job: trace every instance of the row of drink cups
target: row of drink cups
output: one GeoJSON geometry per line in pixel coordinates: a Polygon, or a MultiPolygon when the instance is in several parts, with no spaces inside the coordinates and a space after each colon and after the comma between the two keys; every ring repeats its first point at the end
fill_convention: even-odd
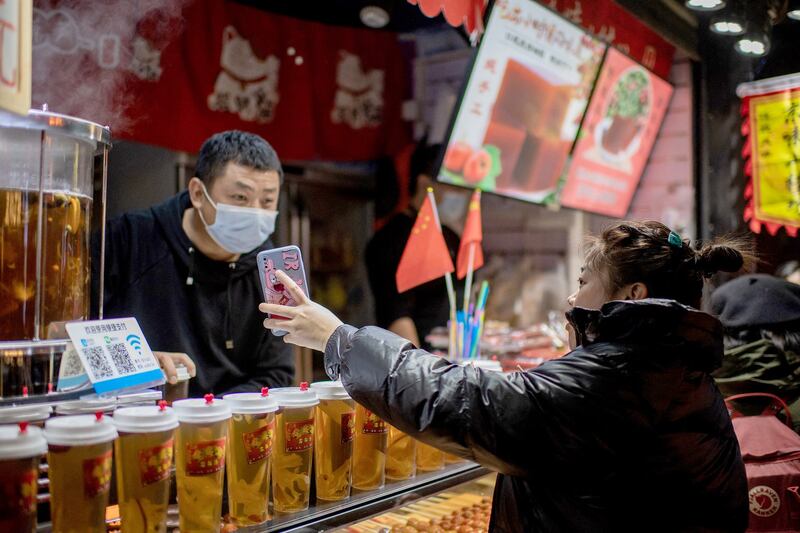
{"type": "Polygon", "coordinates": [[[394,429],[361,405],[356,405],[339,382],[320,382],[310,385],[225,395],[221,400],[211,396],[175,401],[171,409],[164,404],[116,409],[112,419],[102,414],[65,416],[47,419],[44,429],[26,424],[0,426],[0,490],[9,497],[0,502],[0,531],[35,531],[38,468],[41,457],[47,454],[53,532],[104,532],[112,466],[116,466],[117,490],[123,530],[127,532],[165,531],[173,455],[175,467],[181,531],[219,531],[226,469],[230,519],[237,525],[254,525],[267,520],[269,491],[276,513],[293,513],[309,508],[313,462],[316,499],[327,501],[347,500],[352,489],[373,490],[383,487],[385,480],[413,478],[417,470],[438,470],[445,466],[445,454],[394,429]]]}

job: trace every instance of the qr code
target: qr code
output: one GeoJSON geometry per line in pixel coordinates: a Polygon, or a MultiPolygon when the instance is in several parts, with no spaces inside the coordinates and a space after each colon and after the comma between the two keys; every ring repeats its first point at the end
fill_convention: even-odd
{"type": "Polygon", "coordinates": [[[102,346],[88,346],[83,348],[83,352],[96,379],[103,379],[113,376],[113,371],[107,360],[104,350],[102,346]]]}
{"type": "Polygon", "coordinates": [[[125,375],[136,372],[136,368],[132,361],[126,345],[123,343],[117,343],[106,346],[116,367],[118,374],[125,375]]]}

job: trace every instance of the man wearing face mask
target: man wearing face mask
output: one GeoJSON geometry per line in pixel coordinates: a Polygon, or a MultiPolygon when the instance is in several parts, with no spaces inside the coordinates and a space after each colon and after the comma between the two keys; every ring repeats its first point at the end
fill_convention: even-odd
{"type": "MultiPolygon", "coordinates": [[[[264,299],[255,262],[258,251],[275,247],[269,238],[274,229],[283,172],[277,154],[265,140],[256,135],[239,131],[227,131],[212,136],[202,146],[197,162],[195,175],[188,184],[188,190],[150,209],[126,214],[107,223],[104,301],[105,318],[133,316],[137,318],[151,347],[155,350],[169,381],[176,381],[175,363],[184,363],[196,377],[190,381],[190,396],[249,391],[289,385],[294,374],[292,349],[276,337],[262,330],[260,317],[250,311],[264,299]]],[[[93,242],[93,288],[96,295],[99,279],[99,238],[93,242]]]]}
{"type": "MultiPolygon", "coordinates": [[[[443,278],[426,283],[403,293],[398,293],[395,278],[396,271],[419,210],[427,195],[427,188],[433,186],[440,145],[426,146],[424,142],[418,145],[411,157],[409,180],[409,203],[404,211],[396,215],[377,231],[367,246],[365,255],[369,279],[376,307],[376,324],[410,341],[417,347],[430,348],[425,338],[435,326],[446,326],[449,316],[449,303],[443,278]]],[[[458,250],[459,238],[450,228],[442,226],[444,237],[454,261],[458,250]]]]}

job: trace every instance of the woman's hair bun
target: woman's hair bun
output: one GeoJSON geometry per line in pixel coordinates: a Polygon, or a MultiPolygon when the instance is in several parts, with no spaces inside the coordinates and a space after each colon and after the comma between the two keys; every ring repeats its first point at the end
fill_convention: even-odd
{"type": "Polygon", "coordinates": [[[715,242],[705,245],[700,249],[696,253],[695,261],[698,269],[706,276],[710,276],[718,272],[737,272],[741,270],[750,259],[752,255],[746,243],[730,241],[732,242],[715,242]]]}

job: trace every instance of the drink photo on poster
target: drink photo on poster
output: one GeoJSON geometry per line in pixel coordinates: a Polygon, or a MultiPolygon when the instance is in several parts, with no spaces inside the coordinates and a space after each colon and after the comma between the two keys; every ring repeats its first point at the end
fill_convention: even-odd
{"type": "Polygon", "coordinates": [[[604,61],[575,146],[559,200],[561,205],[614,217],[622,217],[626,215],[658,133],[673,91],[671,85],[615,49],[609,49],[604,61]]]}
{"type": "Polygon", "coordinates": [[[494,4],[452,126],[438,179],[444,182],[472,187],[537,203],[548,203],[553,200],[566,165],[590,96],[605,49],[604,44],[557,14],[531,0],[504,0],[494,4]]]}

